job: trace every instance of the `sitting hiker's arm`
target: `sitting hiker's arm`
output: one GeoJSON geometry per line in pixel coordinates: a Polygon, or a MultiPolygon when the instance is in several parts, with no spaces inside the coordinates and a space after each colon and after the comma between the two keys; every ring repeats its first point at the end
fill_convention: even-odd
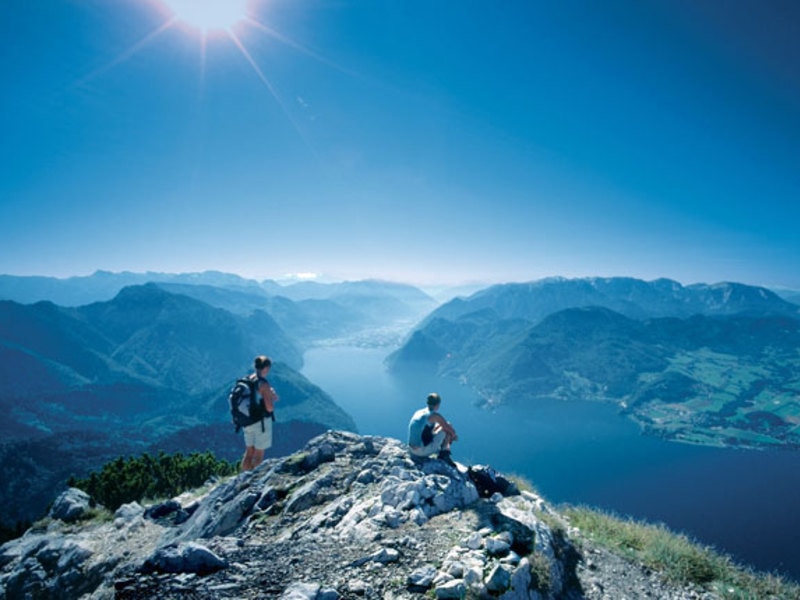
{"type": "Polygon", "coordinates": [[[449,436],[453,439],[457,438],[456,432],[452,425],[447,421],[438,413],[435,413],[429,416],[429,422],[435,423],[439,425],[445,432],[449,436]]]}

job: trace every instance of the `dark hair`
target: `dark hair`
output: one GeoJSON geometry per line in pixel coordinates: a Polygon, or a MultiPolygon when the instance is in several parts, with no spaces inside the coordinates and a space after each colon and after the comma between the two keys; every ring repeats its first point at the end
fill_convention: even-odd
{"type": "Polygon", "coordinates": [[[255,369],[259,371],[266,367],[271,367],[272,362],[270,358],[264,355],[260,355],[255,358],[254,363],[255,369]]]}
{"type": "Polygon", "coordinates": [[[438,393],[430,393],[427,397],[427,404],[429,408],[439,405],[441,403],[441,399],[438,393]]]}

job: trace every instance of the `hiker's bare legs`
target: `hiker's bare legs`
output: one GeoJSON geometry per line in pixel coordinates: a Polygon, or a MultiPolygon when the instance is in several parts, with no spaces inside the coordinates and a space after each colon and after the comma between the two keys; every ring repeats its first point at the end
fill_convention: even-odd
{"type": "MultiPolygon", "coordinates": [[[[440,450],[450,450],[450,446],[452,442],[456,440],[456,436],[449,433],[445,431],[445,437],[440,450]]],[[[439,424],[435,424],[432,432],[434,435],[443,429],[439,424]]]]}
{"type": "Polygon", "coordinates": [[[264,450],[259,450],[252,446],[248,446],[245,451],[244,455],[241,462],[241,471],[247,471],[256,468],[263,460],[264,454],[264,450]]]}
{"type": "Polygon", "coordinates": [[[252,459],[252,453],[255,449],[252,447],[247,447],[241,461],[240,468],[241,471],[247,471],[253,468],[251,465],[252,459]]]}
{"type": "Polygon", "coordinates": [[[442,447],[443,450],[450,450],[450,447],[453,440],[454,442],[454,437],[449,435],[450,434],[446,434],[442,447]]]}
{"type": "MultiPolygon", "coordinates": [[[[450,444],[456,441],[459,438],[455,434],[445,430],[444,435],[444,440],[442,443],[442,450],[450,450],[450,444]]],[[[431,432],[435,435],[444,429],[442,426],[437,423],[437,424],[433,426],[433,431],[431,432]]]]}

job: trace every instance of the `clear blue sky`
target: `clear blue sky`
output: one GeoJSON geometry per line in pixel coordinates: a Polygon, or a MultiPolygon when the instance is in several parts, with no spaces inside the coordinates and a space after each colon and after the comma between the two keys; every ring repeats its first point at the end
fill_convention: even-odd
{"type": "Polygon", "coordinates": [[[250,20],[204,34],[157,0],[7,0],[0,7],[0,274],[82,276],[97,269],[178,272],[214,269],[260,278],[315,272],[336,279],[385,278],[427,284],[534,280],[545,276],[627,275],[649,279],[668,276],[684,283],[730,280],[800,289],[800,6],[796,0],[507,0],[254,0],[247,5],[250,20]]]}

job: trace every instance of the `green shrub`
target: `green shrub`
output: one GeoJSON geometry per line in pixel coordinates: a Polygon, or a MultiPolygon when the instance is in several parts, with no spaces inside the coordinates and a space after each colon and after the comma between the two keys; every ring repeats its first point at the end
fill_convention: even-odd
{"type": "Polygon", "coordinates": [[[185,456],[181,453],[167,454],[162,451],[156,457],[146,453],[139,457],[119,458],[103,466],[99,472],[91,472],[87,479],[70,478],[68,485],[82,489],[98,502],[113,512],[124,503],[146,499],[171,497],[189,489],[199,486],[213,476],[227,476],[236,472],[236,466],[232,463],[217,459],[211,452],[195,453],[185,456]]]}
{"type": "Polygon", "coordinates": [[[545,593],[549,591],[551,584],[550,559],[540,552],[533,552],[528,557],[532,578],[534,582],[534,587],[537,591],[545,593]]]}

